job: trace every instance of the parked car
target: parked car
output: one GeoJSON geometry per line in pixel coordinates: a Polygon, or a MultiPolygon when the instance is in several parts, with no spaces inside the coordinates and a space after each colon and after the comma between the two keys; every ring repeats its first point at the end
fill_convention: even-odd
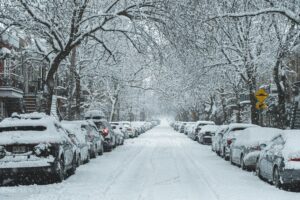
{"type": "Polygon", "coordinates": [[[212,121],[197,121],[195,125],[193,130],[188,135],[188,137],[195,141],[198,141],[198,134],[202,127],[206,125],[212,125],[216,124],[212,121]]]}
{"type": "Polygon", "coordinates": [[[276,187],[283,188],[296,185],[300,183],[300,130],[285,130],[280,134],[273,138],[269,144],[261,151],[257,164],[257,175],[261,178],[265,179],[273,183],[276,187]]]}
{"type": "Polygon", "coordinates": [[[0,183],[3,183],[3,180],[9,178],[13,179],[18,178],[26,178],[27,176],[42,177],[47,177],[47,180],[52,180],[56,182],[61,182],[69,174],[74,174],[77,166],[73,145],[67,134],[59,122],[52,117],[44,115],[40,113],[32,113],[32,114],[16,116],[4,119],[0,124],[0,183]]]}
{"type": "Polygon", "coordinates": [[[198,137],[198,142],[202,144],[211,144],[212,142],[212,136],[214,136],[217,131],[218,131],[219,127],[218,125],[205,125],[205,127],[204,125],[200,131],[199,131],[198,135],[197,139],[198,137]]]}
{"type": "Polygon", "coordinates": [[[112,151],[112,149],[116,147],[117,143],[116,142],[116,135],[111,127],[110,123],[107,122],[107,120],[103,119],[99,120],[98,120],[95,122],[101,133],[104,138],[104,147],[105,151],[112,151]]]}
{"type": "MultiPolygon", "coordinates": [[[[132,127],[130,122],[128,121],[121,121],[118,123],[122,123],[122,124],[126,130],[127,134],[128,132],[129,138],[139,137],[138,136],[138,132],[132,127]]],[[[151,128],[151,124],[147,123],[149,124],[145,126],[147,127],[145,128],[149,129],[151,128]]]]}
{"type": "Polygon", "coordinates": [[[191,122],[187,123],[187,125],[185,127],[184,134],[187,135],[193,131],[195,124],[195,122],[191,122]]]}
{"type": "Polygon", "coordinates": [[[239,166],[243,169],[248,169],[255,170],[256,168],[257,159],[258,159],[261,149],[263,149],[270,140],[281,133],[282,131],[281,129],[261,127],[252,127],[242,130],[236,132],[240,132],[230,147],[230,162],[239,166]]]}
{"type": "Polygon", "coordinates": [[[224,133],[228,126],[229,125],[221,125],[218,130],[214,136],[212,136],[212,146],[211,144],[212,151],[216,152],[217,155],[220,155],[220,151],[221,143],[223,136],[224,133]]]}
{"type": "Polygon", "coordinates": [[[93,121],[96,125],[96,126],[103,137],[104,139],[104,150],[106,151],[110,151],[114,148],[116,147],[116,136],[113,131],[110,124],[106,119],[104,113],[100,110],[92,110],[87,112],[86,112],[84,117],[86,120],[88,119],[93,121]]]}
{"type": "Polygon", "coordinates": [[[245,128],[251,127],[258,126],[253,124],[235,123],[230,123],[227,128],[224,132],[221,142],[220,150],[220,154],[225,160],[229,160],[230,152],[230,146],[232,143],[232,142],[240,132],[238,132],[236,131],[247,129],[245,128]]]}
{"type": "MultiPolygon", "coordinates": [[[[138,135],[139,135],[146,132],[145,122],[141,121],[133,121],[132,123],[131,121],[131,126],[137,131],[138,135]]],[[[156,124],[159,122],[155,121],[153,122],[156,124]]]]}
{"type": "Polygon", "coordinates": [[[71,133],[72,132],[64,128],[66,133],[68,136],[73,145],[73,155],[75,156],[76,164],[77,162],[77,167],[79,167],[82,163],[80,156],[80,149],[78,143],[79,145],[79,142],[76,137],[75,134],[71,133]]]}
{"type": "Polygon", "coordinates": [[[129,137],[129,135],[127,131],[127,128],[124,127],[123,123],[119,122],[110,122],[111,126],[118,126],[120,130],[121,130],[124,135],[124,139],[128,139],[129,137]]]}
{"type": "Polygon", "coordinates": [[[104,151],[104,143],[103,139],[101,135],[99,135],[99,131],[96,125],[90,120],[76,120],[74,121],[64,121],[61,123],[66,124],[74,124],[78,126],[77,129],[79,129],[80,128],[83,133],[84,131],[84,135],[86,135],[89,142],[89,150],[90,158],[95,158],[99,155],[102,155],[104,151]]]}
{"type": "Polygon", "coordinates": [[[90,148],[91,144],[88,138],[87,132],[86,130],[81,128],[81,124],[79,123],[67,123],[70,121],[63,121],[62,124],[63,127],[72,134],[75,136],[70,136],[72,141],[78,146],[79,150],[79,154],[80,164],[88,163],[90,160],[90,148]]]}
{"type": "Polygon", "coordinates": [[[117,125],[112,125],[112,128],[116,136],[116,141],[117,145],[122,145],[124,144],[124,140],[125,140],[124,134],[122,130],[122,127],[117,125]]]}
{"type": "Polygon", "coordinates": [[[181,133],[184,133],[185,127],[188,123],[189,122],[182,122],[180,126],[178,131],[181,133]]]}

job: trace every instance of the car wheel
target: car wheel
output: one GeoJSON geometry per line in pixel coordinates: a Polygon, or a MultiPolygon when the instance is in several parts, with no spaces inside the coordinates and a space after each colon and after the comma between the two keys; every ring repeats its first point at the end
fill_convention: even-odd
{"type": "Polygon", "coordinates": [[[87,157],[85,163],[89,163],[91,158],[90,157],[90,152],[88,152],[87,157]]]}
{"type": "Polygon", "coordinates": [[[220,151],[220,154],[221,158],[224,158],[225,153],[223,152],[225,151],[223,147],[223,149],[224,150],[220,151]]]}
{"type": "Polygon", "coordinates": [[[285,186],[282,182],[281,184],[281,177],[280,173],[278,169],[278,167],[274,167],[273,174],[273,184],[278,188],[286,189],[285,188],[286,184],[285,186]]]}
{"type": "Polygon", "coordinates": [[[103,145],[102,143],[100,150],[98,154],[101,155],[103,155],[104,149],[103,145]]]}
{"type": "Polygon", "coordinates": [[[232,153],[230,151],[229,161],[230,159],[230,164],[233,165],[234,165],[234,163],[232,159],[232,153]]]}
{"type": "Polygon", "coordinates": [[[56,162],[55,167],[55,182],[62,182],[64,180],[65,176],[65,170],[64,161],[63,157],[61,158],[56,162]]]}
{"type": "Polygon", "coordinates": [[[77,167],[78,167],[82,164],[81,161],[81,155],[79,155],[78,158],[77,163],[77,167]]]}
{"type": "Polygon", "coordinates": [[[68,171],[68,175],[72,175],[75,174],[77,166],[76,156],[75,155],[72,161],[72,166],[68,171]]]}
{"type": "Polygon", "coordinates": [[[256,170],[255,168],[256,174],[257,175],[259,179],[263,180],[263,178],[261,174],[261,171],[259,166],[259,162],[257,159],[256,166],[256,170]]]}
{"type": "Polygon", "coordinates": [[[244,161],[244,157],[245,156],[241,155],[240,160],[240,166],[242,170],[246,170],[246,167],[244,161]]]}

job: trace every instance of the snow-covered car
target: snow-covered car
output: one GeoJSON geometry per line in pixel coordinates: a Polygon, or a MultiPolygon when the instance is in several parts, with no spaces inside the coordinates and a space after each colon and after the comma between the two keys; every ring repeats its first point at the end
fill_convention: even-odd
{"type": "Polygon", "coordinates": [[[80,158],[81,154],[80,143],[75,134],[74,134],[69,130],[63,127],[65,130],[73,145],[73,153],[76,158],[77,167],[78,167],[82,164],[81,157],[80,158]]]}
{"type": "Polygon", "coordinates": [[[0,183],[7,178],[25,178],[28,176],[36,176],[40,174],[48,180],[59,182],[63,181],[67,174],[71,174],[75,173],[77,165],[72,142],[63,128],[60,123],[53,118],[49,116],[38,114],[38,116],[31,115],[23,116],[16,116],[4,119],[0,124],[0,183]]]}
{"type": "Polygon", "coordinates": [[[230,123],[227,128],[224,132],[220,145],[220,154],[225,160],[229,160],[230,152],[230,146],[238,134],[242,132],[237,132],[237,131],[246,129],[246,128],[258,126],[253,124],[237,123],[230,123]]]}
{"type": "Polygon", "coordinates": [[[216,135],[212,136],[212,143],[211,147],[212,151],[216,152],[217,155],[220,155],[220,149],[221,143],[223,136],[224,133],[228,126],[229,125],[220,125],[218,131],[214,134],[216,135]]]}
{"type": "Polygon", "coordinates": [[[257,175],[261,178],[265,179],[273,183],[277,187],[282,187],[299,184],[300,182],[300,130],[285,130],[280,134],[272,139],[270,143],[261,151],[257,164],[257,175]]]}
{"type": "Polygon", "coordinates": [[[110,123],[106,120],[105,119],[101,119],[101,120],[94,121],[96,124],[102,135],[104,139],[104,150],[107,151],[112,151],[112,149],[116,147],[117,143],[116,142],[116,136],[112,128],[111,127],[110,123]]]}
{"type": "Polygon", "coordinates": [[[184,133],[185,127],[188,123],[189,122],[182,122],[180,126],[178,131],[181,133],[184,133]]]}
{"type": "Polygon", "coordinates": [[[123,145],[124,143],[125,138],[124,134],[122,130],[122,127],[121,127],[117,125],[113,125],[111,126],[116,136],[116,143],[119,145],[123,145]]]}
{"type": "Polygon", "coordinates": [[[258,159],[261,150],[265,145],[273,138],[283,132],[281,129],[262,127],[251,127],[243,130],[237,131],[238,135],[230,147],[230,160],[231,164],[235,164],[239,166],[243,169],[248,169],[255,170],[256,168],[257,159],[258,159]],[[243,133],[238,133],[238,132],[242,132],[243,133]]]}
{"type": "Polygon", "coordinates": [[[122,131],[124,135],[124,139],[128,139],[129,137],[129,135],[127,131],[127,128],[124,127],[123,123],[119,122],[110,122],[111,126],[118,126],[121,131],[122,131]]]}
{"type": "Polygon", "coordinates": [[[199,131],[198,135],[197,139],[198,137],[198,142],[202,144],[211,144],[212,142],[212,136],[214,136],[217,131],[218,131],[219,127],[218,125],[205,125],[207,126],[203,126],[201,130],[199,131]]]}
{"type": "Polygon", "coordinates": [[[90,142],[88,138],[87,131],[83,128],[81,128],[81,124],[79,123],[73,123],[69,121],[62,121],[62,126],[68,131],[72,134],[74,134],[75,138],[74,137],[70,138],[74,140],[73,142],[78,146],[80,154],[79,152],[80,164],[87,163],[90,161],[90,146],[91,146],[90,142]]]}
{"type": "Polygon", "coordinates": [[[77,126],[75,130],[79,130],[79,128],[87,138],[89,146],[89,150],[90,158],[96,158],[98,154],[99,155],[102,155],[104,151],[104,144],[102,136],[100,135],[98,130],[95,124],[90,120],[77,120],[73,121],[63,121],[62,123],[65,125],[70,124],[74,124],[72,125],[77,126]]]}
{"type": "Polygon", "coordinates": [[[216,124],[212,121],[197,121],[195,125],[193,130],[188,135],[188,137],[195,141],[198,141],[198,134],[203,126],[208,125],[214,125],[216,124]]]}
{"type": "MultiPolygon", "coordinates": [[[[118,123],[121,123],[125,129],[130,139],[131,138],[138,137],[138,134],[136,130],[132,127],[130,122],[128,121],[121,121],[118,123]]],[[[148,123],[148,126],[146,123],[146,128],[149,129],[151,128],[151,124],[148,123]]]]}
{"type": "Polygon", "coordinates": [[[193,128],[194,128],[195,122],[188,122],[185,127],[184,132],[185,135],[188,135],[188,133],[192,132],[193,128]]]}
{"type": "Polygon", "coordinates": [[[143,133],[145,133],[146,129],[145,124],[145,122],[141,121],[133,121],[132,123],[131,121],[131,126],[137,131],[139,135],[143,133]]]}

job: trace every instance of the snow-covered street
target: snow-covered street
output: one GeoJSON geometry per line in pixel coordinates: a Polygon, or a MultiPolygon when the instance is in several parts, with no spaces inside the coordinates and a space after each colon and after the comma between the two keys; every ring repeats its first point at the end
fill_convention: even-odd
{"type": "Polygon", "coordinates": [[[125,145],[92,161],[88,164],[80,167],[75,174],[60,184],[0,187],[0,200],[66,200],[87,199],[124,200],[145,199],[149,200],[156,199],[177,199],[184,200],[188,199],[192,200],[199,199],[229,199],[233,200],[254,199],[268,199],[277,200],[300,199],[300,193],[284,191],[280,190],[269,184],[259,180],[252,172],[245,172],[218,157],[210,150],[210,146],[204,146],[192,141],[182,134],[175,132],[169,127],[161,125],[155,128],[135,139],[127,140],[125,145]]]}

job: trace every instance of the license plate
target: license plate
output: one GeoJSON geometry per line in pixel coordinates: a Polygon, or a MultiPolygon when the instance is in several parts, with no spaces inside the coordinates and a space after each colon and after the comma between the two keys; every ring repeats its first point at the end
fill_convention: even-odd
{"type": "Polygon", "coordinates": [[[25,153],[26,151],[26,147],[24,146],[13,146],[12,150],[13,150],[14,153],[25,153]]]}

